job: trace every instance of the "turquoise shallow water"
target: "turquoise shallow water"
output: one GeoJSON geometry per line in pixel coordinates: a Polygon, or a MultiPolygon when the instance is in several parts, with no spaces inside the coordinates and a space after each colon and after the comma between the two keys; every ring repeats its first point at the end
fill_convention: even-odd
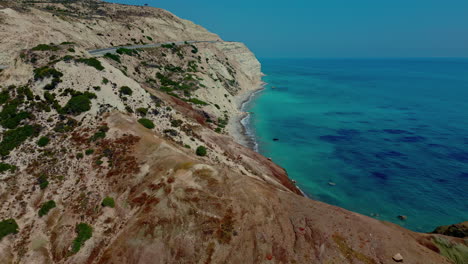
{"type": "Polygon", "coordinates": [[[416,231],[430,232],[438,225],[444,225],[468,220],[468,59],[408,59],[356,60],[264,59],[261,63],[265,74],[264,81],[269,84],[246,106],[246,110],[252,112],[247,125],[253,132],[261,153],[283,166],[306,194],[312,198],[380,219],[396,223],[416,231]],[[398,220],[397,215],[408,215],[407,221],[398,220]]]}

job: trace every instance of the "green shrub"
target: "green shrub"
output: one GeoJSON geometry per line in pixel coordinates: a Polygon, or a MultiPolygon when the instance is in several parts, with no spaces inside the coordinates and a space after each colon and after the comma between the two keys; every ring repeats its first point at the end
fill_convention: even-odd
{"type": "Polygon", "coordinates": [[[94,153],[94,149],[87,149],[85,152],[86,155],[92,155],[94,153]]]}
{"type": "Polygon", "coordinates": [[[119,91],[121,95],[132,95],[133,93],[133,91],[127,86],[122,86],[119,91]]]}
{"type": "Polygon", "coordinates": [[[14,165],[11,165],[6,163],[0,162],[0,173],[2,173],[8,170],[12,172],[13,172],[18,168],[14,165]]]}
{"type": "Polygon", "coordinates": [[[150,120],[145,118],[142,118],[137,121],[145,127],[149,129],[153,129],[155,127],[154,123],[150,120]]]}
{"type": "Polygon", "coordinates": [[[37,128],[30,125],[26,125],[26,126],[19,127],[15,129],[7,130],[3,135],[3,139],[0,143],[0,155],[5,156],[9,155],[10,151],[14,149],[20,145],[31,136],[35,135],[38,133],[37,128]]]}
{"type": "Polygon", "coordinates": [[[110,81],[106,78],[103,78],[102,80],[102,84],[108,84],[109,82],[110,81]]]}
{"type": "Polygon", "coordinates": [[[47,179],[48,178],[47,175],[43,174],[41,174],[38,178],[38,183],[41,190],[42,188],[42,190],[46,188],[47,188],[47,187],[49,183],[47,179]]]}
{"type": "Polygon", "coordinates": [[[143,108],[138,108],[136,109],[137,113],[138,113],[144,116],[147,114],[148,110],[148,108],[145,108],[141,107],[143,108]]]}
{"type": "Polygon", "coordinates": [[[110,129],[106,126],[101,126],[98,130],[90,139],[91,141],[95,141],[99,139],[102,139],[106,137],[106,132],[110,129]]]}
{"type": "Polygon", "coordinates": [[[88,96],[84,95],[81,95],[75,96],[70,99],[62,110],[64,110],[62,112],[67,114],[78,115],[83,112],[89,111],[91,108],[91,101],[88,96]]]}
{"type": "Polygon", "coordinates": [[[47,145],[50,141],[51,140],[47,137],[44,136],[40,138],[37,142],[38,146],[43,147],[47,145]]]}
{"type": "Polygon", "coordinates": [[[104,70],[104,68],[101,63],[100,61],[95,58],[81,58],[74,60],[78,63],[83,63],[87,65],[95,68],[100,71],[104,70]]]}
{"type": "Polygon", "coordinates": [[[18,229],[19,227],[15,220],[10,218],[11,219],[7,219],[0,222],[0,240],[1,242],[2,238],[10,234],[14,234],[18,233],[18,229]]]}
{"type": "Polygon", "coordinates": [[[196,150],[196,155],[201,156],[206,156],[207,152],[207,151],[206,147],[202,146],[199,146],[196,150]]]}
{"type": "Polygon", "coordinates": [[[115,203],[113,198],[111,197],[105,197],[102,202],[102,206],[107,207],[115,208],[113,207],[115,207],[115,203]]]}
{"type": "Polygon", "coordinates": [[[63,76],[63,73],[60,72],[53,68],[47,67],[49,66],[45,66],[40,68],[34,69],[34,76],[35,80],[39,80],[50,77],[57,78],[57,79],[63,76]]]}
{"type": "Polygon", "coordinates": [[[174,127],[178,127],[183,124],[183,121],[178,119],[176,120],[172,120],[171,122],[171,126],[174,127]]]}
{"type": "Polygon", "coordinates": [[[1,105],[7,102],[10,98],[9,91],[5,90],[6,91],[2,91],[0,94],[0,105],[1,105]]]}
{"type": "Polygon", "coordinates": [[[75,49],[73,48],[69,48],[68,51],[74,53],[75,51],[75,49]]]}
{"type": "Polygon", "coordinates": [[[146,36],[146,37],[149,41],[153,41],[153,38],[149,36],[146,36]]]}
{"type": "Polygon", "coordinates": [[[24,111],[19,113],[17,111],[18,106],[20,105],[21,101],[17,99],[16,99],[9,102],[5,105],[0,113],[0,122],[2,126],[6,128],[13,129],[17,127],[20,123],[23,120],[30,117],[30,114],[24,111]]]}
{"type": "Polygon", "coordinates": [[[123,54],[131,56],[139,54],[138,53],[138,51],[134,49],[120,48],[116,50],[117,53],[123,55],[123,54]]]}
{"type": "Polygon", "coordinates": [[[85,243],[86,241],[92,237],[92,227],[85,223],[81,223],[76,226],[76,230],[77,236],[73,242],[72,247],[72,253],[77,253],[80,249],[85,243]]]}
{"type": "Polygon", "coordinates": [[[41,217],[48,214],[48,212],[52,209],[56,207],[56,203],[52,200],[50,200],[42,205],[38,213],[39,217],[41,217]]]}
{"type": "Polygon", "coordinates": [[[190,99],[186,101],[193,103],[197,105],[207,105],[209,104],[205,102],[196,98],[190,98],[190,99]]]}
{"type": "Polygon", "coordinates": [[[110,53],[107,53],[103,56],[105,57],[113,60],[119,63],[121,63],[121,59],[119,55],[110,53]]]}
{"type": "Polygon", "coordinates": [[[76,154],[76,158],[78,159],[82,159],[84,157],[83,153],[80,152],[76,154]]]}
{"type": "Polygon", "coordinates": [[[59,47],[45,44],[40,44],[30,50],[37,51],[56,51],[60,49],[59,47]]]}

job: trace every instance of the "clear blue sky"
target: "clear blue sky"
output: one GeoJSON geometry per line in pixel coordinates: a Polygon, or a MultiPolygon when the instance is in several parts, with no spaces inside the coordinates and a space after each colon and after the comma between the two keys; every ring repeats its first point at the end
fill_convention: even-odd
{"type": "Polygon", "coordinates": [[[421,57],[468,57],[468,0],[291,0],[287,1],[271,0],[235,0],[231,1],[209,0],[112,0],[111,2],[139,5],[147,4],[168,10],[178,16],[192,21],[219,35],[225,40],[240,41],[246,43],[258,57],[421,57]]]}

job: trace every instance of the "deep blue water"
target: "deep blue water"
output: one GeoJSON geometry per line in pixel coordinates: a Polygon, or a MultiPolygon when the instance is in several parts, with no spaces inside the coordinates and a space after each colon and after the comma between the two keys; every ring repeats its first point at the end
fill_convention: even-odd
{"type": "Polygon", "coordinates": [[[261,61],[265,75],[264,80],[268,85],[247,106],[246,110],[252,112],[249,123],[259,145],[259,152],[272,159],[287,170],[291,178],[297,181],[300,188],[312,198],[380,219],[396,223],[416,231],[430,232],[438,225],[451,224],[468,220],[468,59],[384,59],[360,60],[265,59],[261,61]],[[398,220],[397,215],[408,215],[407,221],[398,220]]]}

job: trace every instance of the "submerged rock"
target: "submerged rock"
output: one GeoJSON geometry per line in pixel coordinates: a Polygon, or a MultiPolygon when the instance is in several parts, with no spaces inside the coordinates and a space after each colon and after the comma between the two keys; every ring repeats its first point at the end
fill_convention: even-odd
{"type": "Polygon", "coordinates": [[[407,220],[407,216],[405,215],[398,215],[398,219],[402,220],[403,221],[407,220]]]}

